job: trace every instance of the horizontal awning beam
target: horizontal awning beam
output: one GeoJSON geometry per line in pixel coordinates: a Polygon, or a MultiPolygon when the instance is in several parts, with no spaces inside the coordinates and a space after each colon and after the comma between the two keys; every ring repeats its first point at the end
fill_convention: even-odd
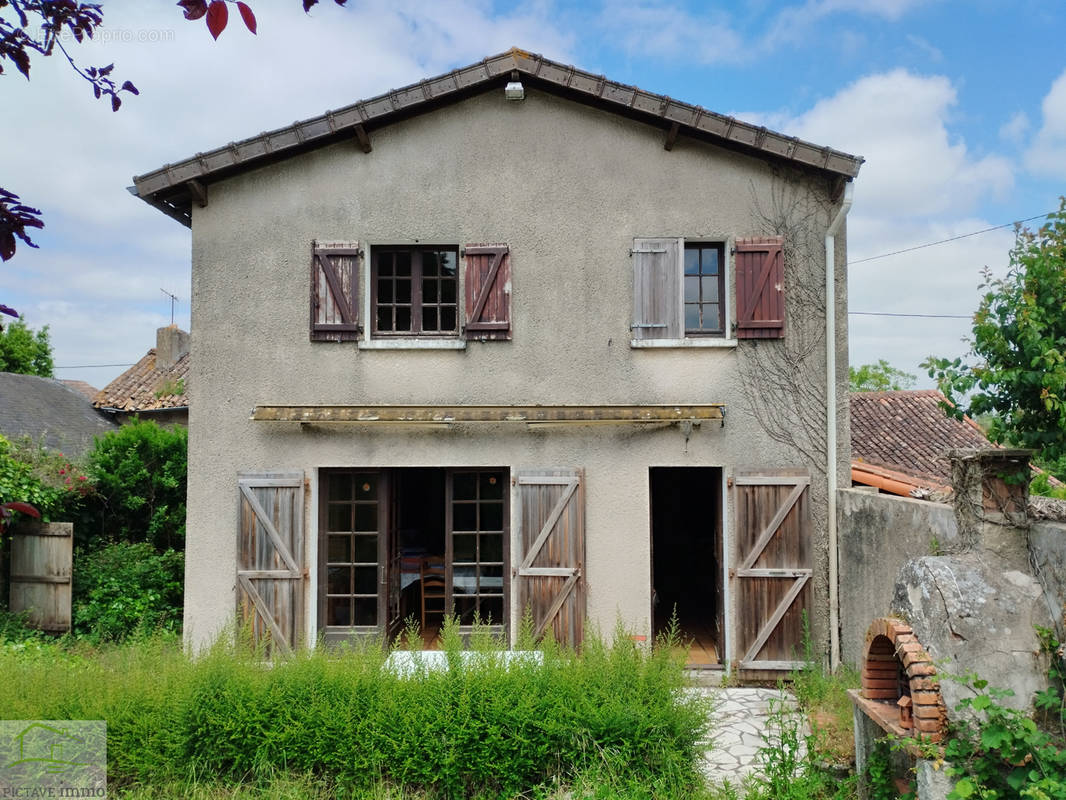
{"type": "Polygon", "coordinates": [[[395,424],[488,423],[514,422],[531,423],[547,422],[588,424],[595,423],[636,424],[712,420],[724,420],[725,404],[664,405],[538,405],[532,406],[476,405],[441,406],[437,405],[286,405],[282,406],[258,405],[252,411],[251,420],[314,423],[395,424]]]}

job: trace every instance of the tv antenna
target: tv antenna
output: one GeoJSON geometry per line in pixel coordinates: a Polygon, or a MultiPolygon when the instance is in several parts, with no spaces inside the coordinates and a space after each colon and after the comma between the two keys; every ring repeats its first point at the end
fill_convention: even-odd
{"type": "Polygon", "coordinates": [[[160,290],[165,295],[170,298],[171,304],[171,325],[174,325],[174,310],[175,304],[178,300],[178,297],[164,289],[161,288],[160,290]]]}

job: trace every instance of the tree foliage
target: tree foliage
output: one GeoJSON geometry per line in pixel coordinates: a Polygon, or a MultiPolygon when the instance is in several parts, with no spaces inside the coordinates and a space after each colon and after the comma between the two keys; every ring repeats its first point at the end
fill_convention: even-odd
{"type": "Polygon", "coordinates": [[[54,363],[47,325],[35,332],[27,326],[23,318],[19,319],[0,331],[0,372],[5,372],[34,375],[47,378],[53,377],[54,363]]]}
{"type": "Polygon", "coordinates": [[[886,360],[880,358],[876,364],[864,364],[857,367],[849,366],[849,387],[851,392],[867,392],[911,389],[917,380],[916,376],[891,366],[886,360]]]}
{"type": "Polygon", "coordinates": [[[1006,276],[997,279],[986,267],[980,287],[985,291],[973,319],[970,355],[972,363],[932,356],[922,363],[952,405],[948,411],[957,417],[988,415],[991,421],[987,436],[994,441],[1035,449],[1047,463],[1066,459],[1066,198],[1061,198],[1059,210],[1049,215],[1045,224],[1037,232],[1018,226],[1006,276]]]}

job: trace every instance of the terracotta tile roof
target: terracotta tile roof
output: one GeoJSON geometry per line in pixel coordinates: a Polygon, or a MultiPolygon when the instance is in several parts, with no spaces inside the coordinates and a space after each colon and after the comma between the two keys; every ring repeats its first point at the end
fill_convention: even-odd
{"type": "Polygon", "coordinates": [[[86,382],[78,380],[60,380],[64,385],[79,392],[91,401],[95,396],[99,390],[86,382]]]}
{"type": "Polygon", "coordinates": [[[136,364],[99,391],[93,399],[93,406],[130,412],[188,407],[188,400],[185,392],[190,354],[185,354],[170,368],[162,369],[156,368],[156,349],[153,348],[136,364]],[[167,389],[181,389],[180,393],[160,394],[167,389]]]}
{"type": "Polygon", "coordinates": [[[945,453],[954,448],[987,448],[991,445],[976,423],[967,418],[962,421],[949,417],[939,405],[945,397],[937,390],[906,390],[882,392],[853,392],[850,396],[852,455],[852,466],[870,465],[912,477],[915,483],[923,483],[928,486],[946,486],[951,484],[951,467],[945,453]]]}

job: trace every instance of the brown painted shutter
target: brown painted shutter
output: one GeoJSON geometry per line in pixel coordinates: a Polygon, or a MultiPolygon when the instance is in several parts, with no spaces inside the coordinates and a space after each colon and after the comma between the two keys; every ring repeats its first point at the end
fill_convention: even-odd
{"type": "Polygon", "coordinates": [[[517,475],[520,562],[517,570],[519,611],[524,614],[527,608],[532,612],[535,636],[539,637],[550,629],[556,641],[577,648],[581,643],[586,612],[584,566],[585,557],[583,471],[575,469],[519,471],[517,475]]]}
{"type": "Polygon", "coordinates": [[[790,670],[803,666],[803,611],[810,612],[812,565],[809,506],[809,475],[739,474],[734,479],[738,565],[736,570],[737,588],[738,649],[741,655],[739,667],[746,670],[790,670]]]}
{"type": "Polygon", "coordinates": [[[487,245],[471,244],[464,247],[465,261],[465,330],[470,338],[490,340],[511,340],[511,266],[508,246],[503,244],[487,245]]]}
{"type": "Polygon", "coordinates": [[[313,246],[311,278],[310,337],[312,341],[353,341],[359,338],[361,327],[359,323],[359,264],[362,253],[356,242],[343,245],[326,245],[315,242],[313,246]]]}
{"type": "Polygon", "coordinates": [[[684,334],[682,323],[681,263],[682,240],[675,238],[636,238],[631,251],[634,273],[632,334],[634,339],[681,339],[684,334]]]}
{"type": "Polygon", "coordinates": [[[245,474],[238,475],[239,495],[239,523],[237,557],[237,607],[241,624],[248,627],[256,643],[265,643],[268,653],[288,653],[299,644],[304,622],[303,515],[304,483],[303,473],[277,473],[245,474]]]}
{"type": "Polygon", "coordinates": [[[772,339],[783,338],[785,314],[783,249],[783,236],[742,239],[736,241],[735,254],[737,327],[736,338],[772,339]]]}

